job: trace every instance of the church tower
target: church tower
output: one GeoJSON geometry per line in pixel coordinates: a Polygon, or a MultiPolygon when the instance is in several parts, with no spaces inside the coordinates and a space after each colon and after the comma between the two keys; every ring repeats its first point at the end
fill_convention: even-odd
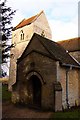
{"type": "Polygon", "coordinates": [[[12,85],[16,82],[16,78],[17,64],[17,59],[21,56],[28,44],[30,40],[34,33],[36,33],[45,37],[49,39],[52,39],[51,29],[50,28],[46,17],[44,11],[41,11],[40,13],[27,19],[23,19],[17,26],[13,28],[12,35],[12,44],[14,44],[14,46],[11,50],[11,54],[10,65],[10,74],[9,83],[9,87],[10,89],[12,85]]]}

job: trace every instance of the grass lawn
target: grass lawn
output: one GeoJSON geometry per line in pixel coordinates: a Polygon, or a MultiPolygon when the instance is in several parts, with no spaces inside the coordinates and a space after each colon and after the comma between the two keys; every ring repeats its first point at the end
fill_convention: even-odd
{"type": "Polygon", "coordinates": [[[70,118],[74,118],[76,120],[76,119],[80,119],[80,108],[76,108],[62,112],[56,112],[51,115],[51,119],[49,120],[53,120],[57,118],[65,118],[63,119],[68,118],[66,119],[70,118]]]}
{"type": "Polygon", "coordinates": [[[2,101],[10,101],[11,99],[11,92],[8,91],[8,87],[7,84],[3,84],[2,87],[2,101]]]}
{"type": "Polygon", "coordinates": [[[2,101],[2,83],[0,83],[0,101],[2,101]]]}

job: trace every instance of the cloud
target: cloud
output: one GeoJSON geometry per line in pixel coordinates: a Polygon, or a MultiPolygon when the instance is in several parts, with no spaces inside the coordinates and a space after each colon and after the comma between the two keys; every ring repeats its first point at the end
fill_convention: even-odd
{"type": "Polygon", "coordinates": [[[60,19],[64,21],[67,21],[73,18],[76,14],[77,12],[78,14],[78,4],[76,3],[72,4],[74,3],[65,3],[67,4],[63,3],[59,3],[61,4],[56,4],[56,6],[54,6],[54,9],[53,7],[50,14],[51,18],[56,19],[60,19]]]}
{"type": "Polygon", "coordinates": [[[49,17],[51,15],[55,17],[57,16],[61,16],[63,13],[63,16],[67,14],[71,16],[73,15],[70,15],[75,13],[75,7],[78,8],[76,7],[78,3],[77,0],[76,1],[74,0],[46,0],[48,1],[44,0],[37,0],[39,1],[35,0],[34,1],[30,0],[8,0],[8,4],[10,5],[15,9],[19,10],[19,12],[26,16],[26,17],[32,15],[33,12],[34,14],[38,12],[43,9],[46,13],[49,13],[49,17]]]}
{"type": "Polygon", "coordinates": [[[17,9],[16,15],[15,15],[12,24],[13,22],[13,26],[14,26],[18,23],[24,18],[27,18],[38,13],[42,10],[44,10],[45,13],[51,27],[52,32],[53,34],[53,39],[58,40],[67,39],[72,37],[76,37],[77,35],[78,30],[77,26],[78,22],[77,24],[78,8],[78,1],[80,0],[37,0],[39,1],[35,0],[33,1],[31,0],[8,0],[8,5],[12,7],[13,9],[17,9]]]}
{"type": "Polygon", "coordinates": [[[12,26],[14,27],[21,21],[23,21],[21,20],[25,18],[25,16],[18,11],[16,15],[16,12],[14,16],[13,15],[12,26]]]}
{"type": "Polygon", "coordinates": [[[50,20],[49,22],[52,32],[52,38],[54,41],[65,40],[72,38],[74,38],[78,36],[78,25],[76,20],[74,20],[70,22],[65,23],[65,22],[57,20],[50,20]]]}

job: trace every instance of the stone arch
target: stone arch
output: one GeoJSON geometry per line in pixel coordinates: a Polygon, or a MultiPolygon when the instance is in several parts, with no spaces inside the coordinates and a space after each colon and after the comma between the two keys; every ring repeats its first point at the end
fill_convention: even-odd
{"type": "Polygon", "coordinates": [[[41,75],[37,72],[36,71],[32,71],[30,72],[26,75],[26,79],[29,80],[30,80],[30,77],[34,75],[38,77],[39,78],[42,85],[46,83],[43,79],[41,75]]]}
{"type": "Polygon", "coordinates": [[[42,95],[42,86],[44,83],[44,82],[40,74],[35,71],[33,71],[29,73],[26,75],[27,83],[27,85],[28,95],[31,96],[31,99],[28,101],[32,101],[29,103],[33,105],[32,106],[36,107],[34,106],[39,107],[41,107],[42,95]]]}

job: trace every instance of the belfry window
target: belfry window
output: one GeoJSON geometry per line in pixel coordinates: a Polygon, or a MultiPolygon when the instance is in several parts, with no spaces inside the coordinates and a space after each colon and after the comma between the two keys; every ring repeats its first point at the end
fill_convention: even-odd
{"type": "Polygon", "coordinates": [[[21,30],[21,34],[20,39],[23,40],[24,40],[24,35],[23,30],[21,30]]]}

